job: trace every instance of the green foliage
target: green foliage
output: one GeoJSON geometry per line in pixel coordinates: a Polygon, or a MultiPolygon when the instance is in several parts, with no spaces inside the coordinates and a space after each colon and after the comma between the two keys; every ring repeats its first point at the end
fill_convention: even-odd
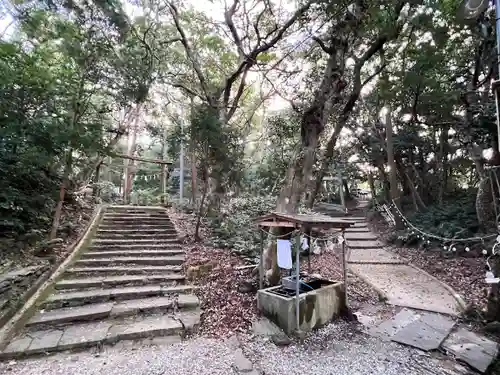
{"type": "Polygon", "coordinates": [[[253,220],[257,217],[265,214],[271,211],[275,208],[276,200],[273,196],[260,196],[258,197],[248,196],[246,197],[234,198],[225,203],[221,209],[220,215],[216,217],[208,217],[207,222],[213,233],[213,245],[217,247],[227,248],[237,253],[249,256],[256,256],[259,254],[260,238],[260,229],[254,224],[253,220]]]}
{"type": "MultiPolygon", "coordinates": [[[[427,207],[425,211],[410,213],[407,218],[415,227],[426,233],[431,234],[445,238],[466,238],[485,235],[478,224],[475,205],[476,195],[476,190],[472,189],[467,191],[459,191],[445,197],[442,205],[435,204],[427,207]]],[[[408,244],[416,244],[422,240],[416,237],[420,234],[417,233],[410,228],[398,233],[399,239],[408,244]]],[[[406,200],[408,206],[411,203],[406,200]]],[[[438,245],[442,245],[441,240],[438,245]]]]}
{"type": "Polygon", "coordinates": [[[294,114],[285,114],[268,118],[266,126],[265,145],[259,155],[261,158],[260,162],[247,169],[246,183],[247,188],[258,194],[274,194],[279,188],[284,178],[291,159],[296,151],[296,147],[300,139],[300,127],[299,118],[294,114]]]}

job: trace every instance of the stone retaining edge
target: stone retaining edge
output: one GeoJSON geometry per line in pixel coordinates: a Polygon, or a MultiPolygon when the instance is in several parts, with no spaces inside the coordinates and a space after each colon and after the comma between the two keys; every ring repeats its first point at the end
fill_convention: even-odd
{"type": "Polygon", "coordinates": [[[432,275],[426,271],[418,267],[410,262],[408,262],[408,265],[413,268],[423,273],[429,277],[436,281],[442,286],[450,293],[457,303],[462,313],[468,310],[469,306],[457,292],[450,286],[436,277],[432,275]]]}
{"type": "Polygon", "coordinates": [[[64,272],[67,267],[74,259],[77,256],[98,222],[103,211],[103,206],[99,205],[94,209],[93,217],[87,226],[84,232],[70,247],[72,249],[70,254],[59,262],[50,270],[40,277],[34,285],[23,297],[27,299],[19,310],[19,305],[15,307],[11,318],[4,326],[0,328],[0,351],[4,350],[12,336],[20,329],[31,310],[44,294],[54,283],[59,276],[64,272]]]}
{"type": "Polygon", "coordinates": [[[39,276],[37,280],[35,280],[34,284],[26,291],[22,295],[20,299],[4,313],[0,317],[0,327],[3,327],[16,313],[23,305],[36,291],[43,283],[47,280],[51,273],[51,269],[50,268],[39,276]]]}

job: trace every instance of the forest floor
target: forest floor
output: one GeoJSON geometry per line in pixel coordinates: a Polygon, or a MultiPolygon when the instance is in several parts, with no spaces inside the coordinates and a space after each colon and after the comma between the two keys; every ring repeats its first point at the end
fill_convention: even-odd
{"type": "MultiPolygon", "coordinates": [[[[92,217],[93,212],[95,208],[95,204],[86,201],[84,205],[77,204],[67,205],[64,206],[60,221],[60,229],[57,236],[63,240],[47,255],[53,263],[57,263],[61,259],[65,258],[72,251],[72,246],[81,236],[86,229],[92,217]]],[[[39,265],[41,263],[46,262],[48,258],[38,256],[36,253],[38,249],[39,242],[31,240],[28,235],[20,238],[6,237],[0,238],[0,275],[3,273],[15,268],[21,268],[39,265]]],[[[48,232],[40,231],[37,235],[37,239],[42,239],[48,237],[48,232]]]]}
{"type": "MultiPolygon", "coordinates": [[[[197,293],[203,310],[200,334],[210,337],[227,337],[232,334],[248,332],[257,314],[256,292],[258,283],[258,278],[250,264],[245,262],[241,256],[235,255],[228,249],[219,249],[206,245],[206,239],[211,235],[205,227],[201,231],[202,242],[195,242],[193,237],[195,222],[195,215],[171,210],[170,216],[183,240],[186,253],[186,273],[189,279],[192,274],[191,280],[198,288],[197,293]]],[[[350,307],[353,311],[360,311],[364,314],[372,313],[383,314],[385,309],[392,310],[390,306],[381,307],[377,293],[367,284],[355,275],[349,271],[348,276],[349,281],[348,296],[350,307]]],[[[342,263],[337,253],[323,252],[323,254],[311,256],[311,273],[320,273],[324,277],[334,280],[342,280],[342,263]]],[[[307,269],[308,263],[307,259],[302,259],[302,269],[307,269]]]]}

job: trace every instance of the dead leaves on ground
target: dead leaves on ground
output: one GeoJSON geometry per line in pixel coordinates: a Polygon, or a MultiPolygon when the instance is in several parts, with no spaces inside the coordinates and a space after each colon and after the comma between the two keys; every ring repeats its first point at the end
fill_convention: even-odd
{"type": "MultiPolygon", "coordinates": [[[[238,270],[236,268],[245,264],[243,260],[233,255],[227,250],[212,248],[201,243],[185,243],[186,259],[185,267],[187,275],[198,288],[196,293],[201,300],[202,316],[200,333],[208,336],[217,337],[228,336],[236,332],[243,332],[250,328],[252,321],[257,313],[255,293],[241,293],[237,288],[251,278],[252,269],[238,270]]],[[[180,234],[194,234],[194,216],[180,213],[172,210],[170,216],[180,234]]],[[[186,237],[187,242],[193,237],[186,237]]],[[[203,236],[206,236],[206,232],[202,231],[203,236]]]]}
{"type": "MultiPolygon", "coordinates": [[[[185,240],[186,261],[185,268],[187,276],[198,288],[196,293],[200,299],[203,311],[200,333],[209,336],[218,337],[228,336],[236,332],[244,332],[248,330],[257,314],[256,297],[257,277],[252,277],[252,268],[241,270],[236,269],[246,264],[243,260],[226,249],[219,249],[193,242],[192,237],[194,230],[195,219],[194,215],[181,213],[171,209],[170,216],[179,233],[185,240]],[[250,293],[240,292],[239,288],[244,284],[246,288],[250,282],[256,288],[250,293]]],[[[323,277],[335,280],[342,280],[342,262],[338,254],[331,252],[324,252],[319,255],[311,255],[311,273],[320,273],[323,277]]],[[[348,291],[351,307],[355,308],[364,303],[378,303],[377,295],[365,282],[349,272],[348,277],[348,291]]],[[[301,263],[302,270],[308,270],[308,261],[306,257],[301,263]]],[[[207,238],[208,233],[205,227],[202,231],[202,237],[207,238]]]]}

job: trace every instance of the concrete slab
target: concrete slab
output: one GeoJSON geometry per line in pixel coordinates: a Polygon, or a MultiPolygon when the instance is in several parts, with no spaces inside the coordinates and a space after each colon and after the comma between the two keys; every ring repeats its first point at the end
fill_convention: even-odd
{"type": "Polygon", "coordinates": [[[105,258],[118,256],[123,257],[146,257],[161,256],[159,257],[182,255],[186,252],[180,249],[174,250],[165,250],[161,249],[157,250],[154,249],[150,250],[144,250],[134,250],[112,251],[102,250],[87,252],[82,254],[81,257],[82,259],[93,258],[105,258]]]}
{"type": "Polygon", "coordinates": [[[110,343],[113,343],[120,340],[133,340],[157,336],[178,335],[183,331],[183,327],[181,323],[171,317],[165,316],[155,317],[157,316],[152,316],[139,319],[134,322],[127,322],[122,324],[118,324],[111,327],[108,333],[106,341],[110,343]]]}
{"type": "Polygon", "coordinates": [[[358,231],[348,230],[345,235],[348,245],[352,240],[361,241],[376,241],[378,238],[375,234],[368,230],[366,231],[361,231],[363,232],[358,231]]]}
{"type": "Polygon", "coordinates": [[[122,245],[148,245],[160,243],[167,244],[179,244],[179,241],[176,239],[157,239],[152,238],[148,239],[94,239],[92,242],[93,245],[101,245],[105,244],[122,245]]]}
{"type": "Polygon", "coordinates": [[[94,304],[88,306],[65,308],[53,310],[45,312],[38,312],[30,319],[26,325],[29,327],[31,326],[47,324],[51,324],[55,325],[65,323],[86,320],[94,320],[106,318],[110,313],[114,303],[110,303],[94,304]]]}
{"type": "Polygon", "coordinates": [[[58,350],[68,350],[89,347],[98,344],[103,343],[111,326],[111,322],[98,322],[94,323],[81,324],[69,326],[65,329],[58,346],[58,350]]]}
{"type": "Polygon", "coordinates": [[[180,294],[177,298],[177,305],[179,309],[186,308],[193,308],[199,306],[200,303],[199,299],[196,295],[192,294],[180,294]]]}
{"type": "Polygon", "coordinates": [[[88,303],[104,302],[110,299],[122,300],[129,299],[138,299],[146,297],[157,296],[176,293],[188,293],[192,291],[194,287],[187,285],[170,286],[152,285],[144,286],[119,287],[108,289],[99,289],[76,292],[59,293],[49,296],[46,300],[44,304],[47,308],[55,308],[67,306],[77,306],[88,303]]]}
{"type": "Polygon", "coordinates": [[[146,266],[142,265],[138,266],[130,265],[128,266],[112,266],[90,267],[76,267],[70,268],[65,271],[65,274],[69,276],[88,275],[114,275],[127,274],[131,275],[146,274],[162,273],[175,272],[182,272],[182,266],[146,266]]]}
{"type": "Polygon", "coordinates": [[[424,310],[453,315],[459,315],[460,311],[460,307],[452,294],[438,281],[415,268],[402,264],[348,264],[349,268],[356,274],[362,275],[364,280],[386,294],[389,303],[394,305],[424,310]]]}
{"type": "Polygon", "coordinates": [[[421,315],[416,312],[405,308],[397,314],[390,319],[384,321],[377,326],[371,327],[367,330],[367,333],[373,336],[378,337],[385,341],[390,341],[393,336],[400,330],[405,327],[409,324],[419,319],[421,315]]]}
{"type": "Polygon", "coordinates": [[[383,243],[377,240],[350,240],[346,241],[347,245],[349,245],[347,246],[353,249],[371,249],[376,248],[380,249],[384,247],[383,243]]]}
{"type": "Polygon", "coordinates": [[[356,248],[358,249],[350,249],[348,255],[349,255],[348,262],[351,263],[382,264],[404,264],[408,262],[405,261],[393,254],[381,248],[363,249],[356,248]]]}
{"type": "Polygon", "coordinates": [[[145,245],[143,244],[113,244],[109,243],[103,244],[94,244],[87,249],[90,251],[116,251],[139,250],[180,250],[182,246],[178,243],[172,243],[154,243],[145,245]]]}
{"type": "Polygon", "coordinates": [[[175,314],[175,319],[181,322],[183,326],[184,333],[194,333],[198,330],[201,320],[201,311],[197,309],[197,310],[179,312],[175,314]]]}
{"type": "Polygon", "coordinates": [[[114,257],[94,259],[80,259],[74,263],[77,266],[106,266],[122,264],[151,265],[178,265],[182,264],[185,260],[184,256],[179,256],[137,257],[114,257]]]}
{"type": "Polygon", "coordinates": [[[253,370],[253,366],[251,361],[244,355],[242,349],[237,349],[234,353],[234,357],[233,368],[240,373],[247,373],[253,370]]]}
{"type": "Polygon", "coordinates": [[[36,354],[40,353],[53,351],[57,349],[60,340],[63,334],[63,330],[48,330],[44,331],[30,332],[29,335],[33,337],[31,344],[25,352],[25,354],[36,354]]]}
{"type": "Polygon", "coordinates": [[[117,316],[132,315],[141,312],[161,311],[165,312],[169,310],[173,311],[175,304],[174,298],[164,297],[158,297],[156,298],[151,298],[132,300],[125,301],[117,304],[112,308],[111,313],[112,316],[117,316]]]}
{"type": "Polygon", "coordinates": [[[181,281],[185,279],[184,275],[172,273],[173,274],[155,275],[149,275],[145,274],[141,275],[105,276],[97,277],[93,277],[74,279],[63,279],[56,284],[56,289],[70,289],[100,287],[109,287],[123,285],[142,285],[150,283],[165,283],[175,281],[181,281]]]}
{"type": "Polygon", "coordinates": [[[462,328],[460,328],[449,336],[442,345],[443,349],[452,354],[459,360],[465,362],[475,369],[484,373],[495,359],[498,353],[498,344],[493,341],[462,328]]]}
{"type": "Polygon", "coordinates": [[[29,336],[23,335],[12,340],[3,351],[1,357],[10,357],[18,355],[20,355],[26,351],[30,345],[33,340],[33,337],[29,336]]]}
{"type": "Polygon", "coordinates": [[[395,333],[391,340],[399,343],[407,345],[426,351],[435,350],[439,348],[441,344],[449,334],[455,324],[453,320],[438,314],[423,314],[420,318],[412,322],[395,333]]]}

